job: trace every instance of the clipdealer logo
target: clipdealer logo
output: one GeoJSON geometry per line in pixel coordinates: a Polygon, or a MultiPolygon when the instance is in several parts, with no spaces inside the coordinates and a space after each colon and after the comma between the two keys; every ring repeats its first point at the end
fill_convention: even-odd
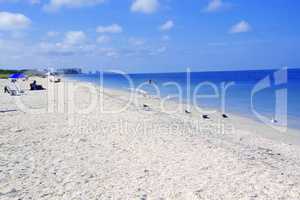
{"type": "Polygon", "coordinates": [[[283,69],[276,71],[271,75],[267,76],[258,82],[254,87],[251,92],[251,109],[255,116],[261,121],[268,126],[278,131],[282,132],[286,132],[288,128],[287,109],[288,104],[287,100],[288,96],[288,91],[287,87],[288,79],[288,72],[287,68],[283,68],[283,69]],[[268,89],[272,89],[275,93],[275,105],[274,114],[271,119],[265,116],[257,111],[254,104],[255,96],[261,92],[262,92],[268,89]]]}

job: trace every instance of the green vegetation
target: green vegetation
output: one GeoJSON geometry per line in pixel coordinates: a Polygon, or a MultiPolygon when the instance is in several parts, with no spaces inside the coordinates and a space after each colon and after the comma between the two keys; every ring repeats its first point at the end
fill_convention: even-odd
{"type": "Polygon", "coordinates": [[[6,79],[10,76],[9,75],[16,73],[23,73],[23,70],[4,70],[0,69],[0,79],[6,79]]]}
{"type": "Polygon", "coordinates": [[[6,74],[1,74],[0,72],[0,79],[7,79],[8,77],[8,75],[6,74]]]}
{"type": "Polygon", "coordinates": [[[22,73],[26,75],[27,77],[36,76],[40,76],[42,75],[37,72],[38,71],[25,69],[19,70],[14,70],[0,69],[0,79],[6,79],[12,74],[18,73],[22,73]]]}

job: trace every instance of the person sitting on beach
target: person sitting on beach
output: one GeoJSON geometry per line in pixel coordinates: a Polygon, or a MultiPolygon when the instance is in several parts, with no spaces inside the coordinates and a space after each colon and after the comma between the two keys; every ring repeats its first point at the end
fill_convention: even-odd
{"type": "Polygon", "coordinates": [[[34,79],[33,83],[30,84],[30,90],[44,90],[43,86],[42,85],[38,85],[34,79]]]}
{"type": "Polygon", "coordinates": [[[10,93],[8,87],[6,85],[4,88],[4,93],[10,93]]]}
{"type": "Polygon", "coordinates": [[[30,90],[36,90],[37,87],[35,86],[37,85],[35,80],[34,79],[33,83],[30,84],[30,90]]]}

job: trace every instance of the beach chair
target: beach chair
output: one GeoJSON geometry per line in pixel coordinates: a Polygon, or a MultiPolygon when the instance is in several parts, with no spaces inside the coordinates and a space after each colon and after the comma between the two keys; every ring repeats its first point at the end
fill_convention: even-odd
{"type": "Polygon", "coordinates": [[[25,92],[25,91],[21,89],[17,83],[14,83],[14,87],[15,87],[18,94],[24,94],[25,92]]]}
{"type": "Polygon", "coordinates": [[[10,94],[12,96],[19,96],[25,93],[24,90],[20,89],[19,85],[17,84],[15,80],[13,81],[12,81],[7,85],[4,87],[4,92],[10,94]]]}

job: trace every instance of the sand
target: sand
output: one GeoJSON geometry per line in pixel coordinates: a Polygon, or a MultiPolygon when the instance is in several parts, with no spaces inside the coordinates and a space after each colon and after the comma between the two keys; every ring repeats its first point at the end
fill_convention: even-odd
{"type": "MultiPolygon", "coordinates": [[[[48,83],[46,79],[34,78],[46,87],[46,91],[26,91],[26,94],[18,97],[12,97],[0,91],[0,199],[139,199],[231,199],[283,199],[296,200],[300,199],[300,151],[298,131],[291,130],[287,133],[281,133],[249,119],[231,115],[229,119],[222,119],[219,113],[212,114],[209,120],[202,119],[200,113],[191,108],[192,114],[184,114],[185,107],[173,114],[160,109],[160,99],[138,95],[136,102],[131,102],[126,109],[121,112],[112,113],[127,104],[129,92],[92,87],[90,84],[67,81],[58,84],[48,83]],[[70,88],[80,85],[73,96],[70,88]],[[98,100],[91,106],[94,99],[98,100]],[[89,105],[92,110],[86,110],[89,105]]],[[[178,108],[178,103],[170,101],[166,104],[169,111],[178,108]]],[[[6,80],[0,80],[0,89],[6,84],[6,80]]],[[[29,81],[19,83],[28,88],[29,81]]]]}

